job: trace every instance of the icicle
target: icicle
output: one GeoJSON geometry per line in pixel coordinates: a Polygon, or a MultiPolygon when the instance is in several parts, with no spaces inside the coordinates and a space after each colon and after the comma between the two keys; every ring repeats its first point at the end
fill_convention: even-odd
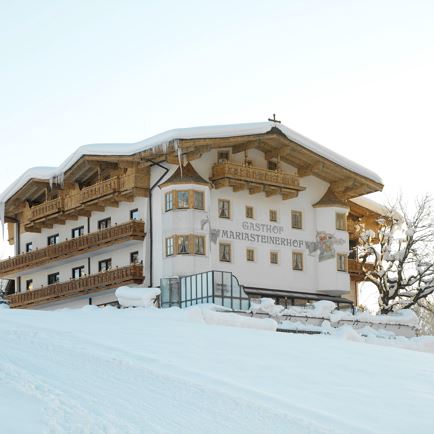
{"type": "Polygon", "coordinates": [[[179,141],[180,140],[176,139],[174,141],[174,146],[178,156],[178,161],[180,169],[181,179],[183,176],[183,166],[182,155],[182,151],[180,147],[179,146],[179,141]]]}

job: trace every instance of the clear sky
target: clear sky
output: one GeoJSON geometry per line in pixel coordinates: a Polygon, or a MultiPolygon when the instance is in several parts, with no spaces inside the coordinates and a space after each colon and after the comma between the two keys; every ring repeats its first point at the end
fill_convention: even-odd
{"type": "Polygon", "coordinates": [[[433,147],[434,55],[434,1],[365,0],[219,1],[66,1],[58,0],[20,1],[0,0],[0,134],[1,154],[0,191],[30,166],[57,165],[80,145],[101,142],[134,142],[167,129],[200,125],[265,121],[273,113],[289,127],[379,173],[386,183],[386,193],[392,195],[401,190],[409,196],[434,189],[433,147]]]}

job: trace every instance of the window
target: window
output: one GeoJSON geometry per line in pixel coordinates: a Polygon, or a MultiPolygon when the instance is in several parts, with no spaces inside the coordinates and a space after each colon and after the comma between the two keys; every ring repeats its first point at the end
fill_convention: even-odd
{"type": "Polygon", "coordinates": [[[218,158],[218,163],[224,163],[229,161],[230,155],[230,151],[226,150],[227,151],[218,151],[218,155],[217,160],[218,158]]]}
{"type": "Polygon", "coordinates": [[[338,271],[347,272],[347,255],[345,254],[337,254],[337,269],[338,271]]]}
{"type": "Polygon", "coordinates": [[[254,249],[249,248],[247,249],[246,250],[246,260],[249,262],[254,262],[255,258],[255,254],[254,249]]]}
{"type": "Polygon", "coordinates": [[[112,227],[111,226],[111,218],[104,218],[106,219],[99,220],[98,223],[98,229],[100,230],[108,228],[112,227]]]}
{"type": "Polygon", "coordinates": [[[76,267],[72,269],[72,278],[75,279],[81,278],[84,274],[84,266],[79,266],[81,267],[76,267]]]}
{"type": "Polygon", "coordinates": [[[47,237],[47,245],[53,245],[58,243],[59,241],[59,234],[54,234],[56,235],[51,235],[47,237]]]}
{"type": "Polygon", "coordinates": [[[276,161],[268,160],[267,165],[268,170],[276,171],[278,169],[278,165],[276,161]]]}
{"type": "Polygon", "coordinates": [[[225,218],[229,219],[230,217],[230,202],[229,200],[219,199],[218,202],[218,207],[219,217],[221,218],[225,218]]]}
{"type": "Polygon", "coordinates": [[[139,262],[139,252],[137,251],[135,251],[130,253],[130,264],[138,264],[139,262]]]}
{"type": "Polygon", "coordinates": [[[278,252],[272,252],[274,251],[270,252],[270,263],[273,264],[278,264],[278,252]]]}
{"type": "Polygon", "coordinates": [[[231,262],[231,245],[226,243],[220,243],[219,246],[219,257],[220,261],[225,262],[231,262]]]}
{"type": "Polygon", "coordinates": [[[165,211],[169,211],[173,209],[173,192],[169,192],[165,194],[165,211]]]}
{"type": "Polygon", "coordinates": [[[344,213],[336,213],[336,229],[346,231],[347,229],[346,218],[346,214],[344,213]]]}
{"type": "Polygon", "coordinates": [[[302,212],[300,211],[291,211],[291,227],[294,229],[302,229],[302,212]]]}
{"type": "Polygon", "coordinates": [[[33,280],[31,279],[27,280],[26,281],[26,291],[30,291],[33,290],[33,280]]]}
{"type": "Polygon", "coordinates": [[[174,254],[173,245],[174,245],[173,241],[173,237],[168,237],[170,238],[166,238],[166,256],[171,256],[174,254]]]}
{"type": "Polygon", "coordinates": [[[28,242],[30,243],[26,243],[25,247],[25,251],[27,252],[31,252],[33,250],[33,246],[32,242],[28,242]]]}
{"type": "Polygon", "coordinates": [[[199,255],[204,255],[205,253],[205,237],[203,236],[194,236],[194,254],[199,255]]]}
{"type": "Polygon", "coordinates": [[[193,192],[194,196],[194,208],[196,209],[203,210],[204,208],[204,193],[199,191],[195,191],[193,192]]]}
{"type": "Polygon", "coordinates": [[[134,210],[130,210],[130,220],[138,220],[139,218],[139,213],[138,209],[132,209],[134,210]]]}
{"type": "Polygon", "coordinates": [[[177,208],[180,209],[189,208],[189,192],[187,191],[177,191],[177,208]]]}
{"type": "Polygon", "coordinates": [[[79,226],[81,227],[73,228],[71,234],[72,238],[76,238],[82,236],[84,233],[84,226],[79,226]]]}
{"type": "Polygon", "coordinates": [[[106,259],[98,262],[98,270],[99,272],[103,272],[108,270],[111,269],[112,265],[112,260],[110,259],[106,259]]]}
{"type": "Polygon", "coordinates": [[[254,217],[254,210],[252,206],[246,206],[245,208],[245,212],[246,218],[250,218],[253,219],[254,217]]]}
{"type": "Polygon", "coordinates": [[[55,273],[49,274],[47,277],[48,285],[54,284],[59,282],[60,281],[59,277],[59,273],[57,272],[55,273]]]}
{"type": "Polygon", "coordinates": [[[179,235],[177,241],[177,253],[180,254],[188,254],[189,252],[189,239],[188,235],[179,235]]]}
{"type": "Polygon", "coordinates": [[[277,211],[275,210],[269,210],[269,221],[272,222],[277,222],[277,211]]]}
{"type": "Polygon", "coordinates": [[[293,252],[292,255],[292,266],[293,270],[303,271],[303,253],[299,252],[293,252]]]}

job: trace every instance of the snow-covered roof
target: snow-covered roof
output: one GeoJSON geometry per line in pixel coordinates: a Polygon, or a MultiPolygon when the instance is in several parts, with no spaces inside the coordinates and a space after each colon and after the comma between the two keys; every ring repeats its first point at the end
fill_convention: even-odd
{"type": "Polygon", "coordinates": [[[262,134],[269,132],[273,128],[277,128],[289,139],[309,150],[349,170],[378,183],[383,184],[382,179],[375,173],[321,145],[311,140],[281,124],[270,122],[262,122],[260,123],[253,123],[226,125],[194,127],[169,130],[136,143],[104,144],[92,144],[81,146],[58,167],[38,167],[29,169],[24,173],[0,195],[0,207],[4,207],[5,202],[24,186],[31,179],[51,180],[57,178],[62,178],[63,174],[69,169],[82,157],[86,155],[118,155],[123,156],[132,155],[156,147],[164,147],[173,141],[185,139],[218,138],[262,134]]]}
{"type": "Polygon", "coordinates": [[[352,198],[351,201],[358,205],[359,205],[374,212],[378,214],[383,215],[387,213],[387,208],[383,205],[365,196],[359,196],[361,197],[352,198]]]}

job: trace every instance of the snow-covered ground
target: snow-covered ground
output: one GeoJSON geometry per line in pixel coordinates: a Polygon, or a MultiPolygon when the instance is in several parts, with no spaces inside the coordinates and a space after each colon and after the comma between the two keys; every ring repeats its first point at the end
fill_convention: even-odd
{"type": "Polygon", "coordinates": [[[434,354],[350,340],[355,336],[342,330],[338,336],[300,335],[273,332],[273,320],[254,320],[249,326],[243,318],[234,328],[216,325],[226,313],[206,312],[200,309],[178,310],[90,308],[75,310],[37,311],[0,309],[0,432],[5,434],[74,433],[184,433],[188,434],[231,433],[434,433],[434,354]]]}

